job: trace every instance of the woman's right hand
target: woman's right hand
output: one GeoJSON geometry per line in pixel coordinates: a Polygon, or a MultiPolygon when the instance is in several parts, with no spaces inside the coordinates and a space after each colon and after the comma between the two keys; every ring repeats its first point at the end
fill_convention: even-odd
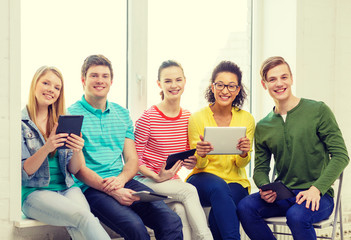
{"type": "Polygon", "coordinates": [[[171,179],[178,171],[182,166],[182,162],[183,161],[179,160],[173,165],[173,167],[167,170],[164,168],[166,167],[166,163],[163,164],[161,168],[159,173],[158,174],[158,179],[157,177],[156,182],[162,182],[171,179]]]}
{"type": "Polygon", "coordinates": [[[48,151],[48,152],[52,152],[57,148],[63,146],[67,139],[68,135],[69,134],[65,133],[56,134],[56,130],[58,126],[58,122],[57,124],[56,122],[51,132],[49,137],[46,142],[44,146],[48,151]]]}
{"type": "Polygon", "coordinates": [[[204,141],[204,137],[201,135],[199,136],[201,141],[197,142],[196,149],[198,155],[203,158],[207,156],[206,155],[214,149],[210,142],[204,141]]]}

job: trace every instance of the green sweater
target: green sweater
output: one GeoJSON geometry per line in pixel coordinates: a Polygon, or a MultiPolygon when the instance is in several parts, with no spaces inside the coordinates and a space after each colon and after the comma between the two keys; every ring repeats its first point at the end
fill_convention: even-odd
{"type": "Polygon", "coordinates": [[[287,113],[286,121],[278,114],[274,113],[274,110],[257,123],[255,135],[255,157],[254,180],[257,186],[261,186],[270,182],[268,176],[270,169],[270,162],[271,156],[273,153],[277,175],[277,180],[281,180],[285,184],[292,189],[308,189],[312,185],[319,189],[322,195],[326,193],[333,197],[332,184],[347,165],[349,161],[347,150],[342,135],[335,118],[329,107],[324,103],[306,99],[301,99],[298,105],[287,113]]]}

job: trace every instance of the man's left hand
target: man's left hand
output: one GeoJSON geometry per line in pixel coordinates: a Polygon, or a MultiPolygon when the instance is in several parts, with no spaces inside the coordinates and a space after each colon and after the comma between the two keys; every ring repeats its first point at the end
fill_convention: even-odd
{"type": "Polygon", "coordinates": [[[320,192],[315,186],[311,186],[309,189],[298,193],[298,194],[296,197],[296,203],[298,204],[302,204],[305,200],[306,202],[306,208],[310,208],[313,211],[318,211],[319,207],[320,199],[320,192]]]}

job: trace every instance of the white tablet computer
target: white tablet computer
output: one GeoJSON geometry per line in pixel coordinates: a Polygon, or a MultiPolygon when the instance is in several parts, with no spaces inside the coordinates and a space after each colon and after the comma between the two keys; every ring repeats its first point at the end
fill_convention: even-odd
{"type": "Polygon", "coordinates": [[[230,155],[243,154],[237,147],[238,142],[240,138],[245,137],[246,133],[246,127],[205,127],[204,134],[204,140],[210,142],[214,148],[214,150],[207,154],[209,155],[230,155]]]}

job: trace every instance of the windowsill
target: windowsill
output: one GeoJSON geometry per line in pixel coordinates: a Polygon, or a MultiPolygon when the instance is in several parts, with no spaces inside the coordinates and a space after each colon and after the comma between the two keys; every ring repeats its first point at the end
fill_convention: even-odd
{"type": "Polygon", "coordinates": [[[22,217],[21,220],[17,221],[14,222],[14,226],[18,228],[26,228],[31,227],[44,226],[49,224],[43,223],[41,222],[36,220],[30,219],[29,219],[24,215],[22,213],[22,217]]]}

